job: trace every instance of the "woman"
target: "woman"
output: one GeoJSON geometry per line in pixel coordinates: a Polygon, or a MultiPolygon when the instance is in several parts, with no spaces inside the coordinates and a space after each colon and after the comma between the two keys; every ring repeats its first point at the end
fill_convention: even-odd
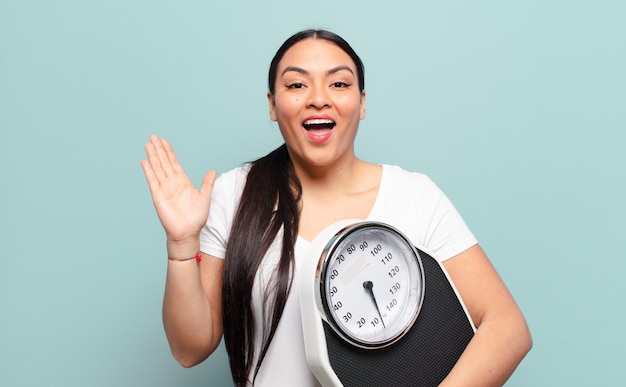
{"type": "Polygon", "coordinates": [[[199,191],[194,188],[180,166],[169,142],[152,136],[146,147],[147,158],[142,164],[159,218],[166,232],[169,259],[163,308],[164,325],[173,355],[183,366],[190,367],[206,359],[217,348],[223,333],[235,385],[318,385],[306,364],[294,272],[310,241],[329,224],[348,218],[379,220],[392,224],[409,235],[413,242],[428,249],[443,263],[462,297],[477,328],[476,334],[442,385],[503,385],[531,347],[531,338],[523,316],[512,297],[469,230],[445,195],[424,175],[404,171],[397,167],[369,163],[355,157],[354,142],[359,123],[365,116],[364,70],[360,58],[343,39],[327,31],[306,30],[294,35],[280,47],[270,66],[268,99],[271,119],[277,122],[286,143],[259,160],[223,174],[217,181],[215,171],[208,172],[199,191]]]}

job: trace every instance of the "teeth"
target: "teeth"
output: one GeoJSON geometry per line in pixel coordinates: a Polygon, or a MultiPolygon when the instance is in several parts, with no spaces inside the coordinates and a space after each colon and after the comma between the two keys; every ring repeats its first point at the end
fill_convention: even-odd
{"type": "Polygon", "coordinates": [[[326,119],[313,119],[309,120],[304,121],[304,125],[330,125],[334,124],[334,121],[326,119]]]}

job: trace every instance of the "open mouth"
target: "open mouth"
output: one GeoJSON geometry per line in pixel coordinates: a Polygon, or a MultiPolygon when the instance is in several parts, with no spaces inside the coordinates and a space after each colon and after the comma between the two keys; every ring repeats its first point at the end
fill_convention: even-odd
{"type": "Polygon", "coordinates": [[[329,119],[311,119],[303,122],[303,126],[307,131],[322,130],[331,130],[335,127],[336,123],[329,119]]]}

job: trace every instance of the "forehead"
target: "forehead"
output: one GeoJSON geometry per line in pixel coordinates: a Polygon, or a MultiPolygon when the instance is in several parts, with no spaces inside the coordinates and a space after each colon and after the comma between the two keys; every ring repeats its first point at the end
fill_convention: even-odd
{"type": "Polygon", "coordinates": [[[309,38],[295,44],[285,52],[278,65],[278,73],[280,74],[284,68],[293,66],[312,71],[317,69],[326,70],[340,66],[349,66],[356,74],[356,65],[350,56],[337,45],[324,39],[317,39],[309,38]]]}

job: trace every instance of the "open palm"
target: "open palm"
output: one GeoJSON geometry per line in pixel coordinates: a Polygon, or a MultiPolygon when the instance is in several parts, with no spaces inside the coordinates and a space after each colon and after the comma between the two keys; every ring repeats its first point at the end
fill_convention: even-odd
{"type": "Polygon", "coordinates": [[[209,211],[211,193],[216,175],[215,171],[210,171],[205,175],[200,191],[195,188],[179,163],[171,145],[166,139],[160,139],[156,136],[151,136],[150,141],[145,147],[148,159],[141,162],[152,196],[153,202],[159,218],[170,241],[178,241],[197,236],[207,219],[209,211]]]}

